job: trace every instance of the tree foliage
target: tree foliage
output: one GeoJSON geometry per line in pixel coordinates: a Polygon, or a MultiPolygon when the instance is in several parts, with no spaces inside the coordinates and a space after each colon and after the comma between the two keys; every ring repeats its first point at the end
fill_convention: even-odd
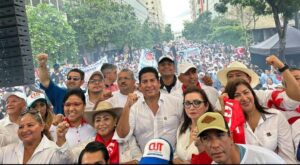
{"type": "Polygon", "coordinates": [[[294,14],[299,12],[300,6],[300,1],[298,0],[259,0],[261,1],[253,0],[220,0],[220,2],[215,5],[216,12],[217,11],[221,13],[224,13],[228,10],[227,5],[229,4],[234,6],[239,5],[243,7],[247,7],[248,6],[252,8],[257,15],[267,15],[272,14],[274,19],[278,35],[279,35],[279,42],[280,46],[279,50],[278,55],[284,55],[284,52],[286,40],[286,32],[288,21],[293,18],[294,14]],[[282,16],[282,21],[283,23],[280,22],[280,16],[282,16]]]}
{"type": "Polygon", "coordinates": [[[134,48],[151,48],[155,42],[161,42],[163,39],[162,34],[160,29],[154,26],[152,26],[146,21],[143,23],[140,22],[136,16],[132,7],[128,5],[118,3],[113,1],[107,0],[87,0],[80,5],[75,5],[71,4],[66,8],[66,12],[68,17],[69,22],[78,34],[77,36],[77,40],[81,54],[92,51],[96,49],[99,54],[101,54],[109,44],[114,46],[114,49],[121,50],[124,46],[128,46],[134,48]]]}
{"type": "Polygon", "coordinates": [[[75,32],[65,19],[64,13],[60,12],[56,9],[46,4],[39,4],[38,6],[34,7],[27,6],[27,13],[31,42],[32,51],[34,55],[43,52],[48,53],[49,57],[50,64],[67,59],[72,60],[69,62],[76,62],[78,53],[77,44],[75,40],[75,32]]]}
{"type": "Polygon", "coordinates": [[[167,24],[165,27],[163,35],[163,40],[167,42],[172,41],[170,40],[174,40],[174,35],[172,34],[171,25],[172,24],[167,24]]]}
{"type": "Polygon", "coordinates": [[[183,36],[188,39],[191,40],[201,42],[201,41],[216,42],[222,42],[228,44],[232,44],[238,46],[242,43],[246,42],[245,41],[244,31],[237,20],[233,20],[227,19],[221,16],[216,18],[212,19],[211,14],[210,12],[205,12],[197,18],[194,22],[185,22],[184,27],[183,36]]]}

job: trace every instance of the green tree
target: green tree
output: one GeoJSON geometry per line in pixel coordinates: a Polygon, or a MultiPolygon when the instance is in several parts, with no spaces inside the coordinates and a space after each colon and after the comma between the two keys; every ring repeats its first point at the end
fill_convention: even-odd
{"type": "Polygon", "coordinates": [[[50,64],[67,59],[71,60],[71,62],[77,63],[77,55],[78,53],[77,44],[75,40],[75,32],[65,19],[64,13],[60,12],[56,9],[46,4],[40,4],[35,7],[27,6],[27,14],[30,34],[32,49],[33,54],[35,55],[42,52],[49,54],[49,58],[50,64]]]}
{"type": "Polygon", "coordinates": [[[174,36],[171,29],[171,24],[167,24],[165,27],[163,35],[163,41],[169,42],[170,40],[174,40],[174,36]]]}
{"type": "Polygon", "coordinates": [[[209,35],[209,41],[216,42],[221,42],[229,45],[230,44],[234,45],[235,46],[239,46],[242,44],[240,43],[245,43],[244,31],[242,27],[240,26],[219,26],[221,27],[216,27],[212,33],[210,34],[209,35]]]}
{"type": "Polygon", "coordinates": [[[205,12],[197,17],[197,19],[193,22],[185,22],[184,25],[183,36],[188,39],[195,41],[200,41],[209,39],[208,38],[208,34],[212,33],[211,32],[211,20],[212,22],[211,12],[207,11],[209,12],[205,12]]]}
{"type": "Polygon", "coordinates": [[[272,14],[275,22],[276,28],[279,38],[279,45],[280,43],[278,54],[284,58],[283,60],[285,61],[284,54],[285,47],[286,43],[286,33],[288,21],[293,18],[294,13],[298,12],[300,8],[300,1],[298,0],[264,0],[260,1],[254,0],[220,0],[220,2],[215,5],[216,12],[217,11],[221,13],[225,13],[227,10],[227,5],[229,4],[234,6],[239,5],[243,7],[247,7],[248,6],[253,8],[254,12],[258,15],[267,15],[272,14]],[[281,25],[279,16],[282,16],[282,23],[281,25]]]}
{"type": "Polygon", "coordinates": [[[141,25],[138,20],[134,13],[133,8],[128,5],[120,4],[113,1],[107,0],[87,0],[80,5],[74,5],[72,4],[67,6],[66,10],[68,14],[68,20],[69,22],[79,35],[77,37],[77,41],[79,45],[80,54],[84,54],[92,50],[96,49],[98,53],[104,52],[109,44],[113,44],[116,49],[122,49],[125,45],[129,45],[131,47],[140,46],[137,40],[141,31],[140,29],[141,25]]]}

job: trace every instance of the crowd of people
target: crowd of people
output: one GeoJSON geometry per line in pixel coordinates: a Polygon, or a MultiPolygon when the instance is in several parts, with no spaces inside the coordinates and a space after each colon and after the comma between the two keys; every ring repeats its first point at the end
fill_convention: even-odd
{"type": "Polygon", "coordinates": [[[273,69],[263,72],[251,64],[247,52],[242,55],[235,52],[233,47],[222,44],[199,44],[186,41],[168,44],[162,49],[156,44],[154,53],[157,64],[157,68],[149,66],[141,68],[137,73],[138,51],[130,55],[122,55],[110,62],[102,64],[99,70],[95,71],[85,80],[86,73],[79,68],[72,68],[62,75],[56,64],[54,73],[49,75],[48,54],[39,54],[36,58],[38,64],[37,87],[33,87],[26,90],[13,89],[5,90],[2,97],[6,112],[5,116],[0,121],[0,164],[6,164],[45,163],[114,164],[122,163],[127,164],[208,164],[212,163],[231,164],[261,164],[265,163],[284,164],[295,164],[300,162],[300,119],[300,69],[289,67],[272,54],[266,58],[266,63],[273,69]],[[186,53],[182,51],[190,48],[197,48],[198,53],[186,53]],[[66,79],[63,86],[60,79],[66,79]]]}

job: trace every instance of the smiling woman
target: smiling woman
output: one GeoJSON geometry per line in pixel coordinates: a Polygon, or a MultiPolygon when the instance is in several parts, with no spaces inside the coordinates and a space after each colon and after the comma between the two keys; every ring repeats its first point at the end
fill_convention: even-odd
{"type": "MultiPolygon", "coordinates": [[[[67,92],[66,95],[63,100],[63,107],[65,115],[64,122],[68,123],[70,127],[67,132],[66,135],[66,139],[70,147],[71,146],[72,147],[77,145],[81,142],[85,141],[91,137],[95,136],[95,132],[91,125],[90,125],[84,120],[83,115],[85,109],[86,103],[84,92],[79,88],[75,88],[77,89],[72,89],[67,92]]],[[[53,126],[50,129],[52,136],[55,140],[56,142],[57,132],[57,127],[53,126]]]]}
{"type": "Polygon", "coordinates": [[[236,100],[240,103],[242,109],[245,115],[246,123],[244,124],[246,144],[258,145],[271,150],[277,153],[281,157],[288,163],[294,164],[295,163],[294,145],[293,145],[291,129],[289,124],[286,119],[281,112],[275,109],[270,108],[268,109],[261,106],[257,97],[254,91],[250,85],[246,80],[242,79],[236,79],[228,82],[224,92],[228,94],[229,98],[236,100]]]}
{"type": "MultiPolygon", "coordinates": [[[[90,125],[93,125],[97,132],[95,137],[90,138],[86,141],[71,149],[75,155],[75,157],[79,157],[80,153],[85,147],[89,142],[96,141],[104,144],[108,151],[111,164],[117,164],[121,163],[128,164],[135,164],[139,160],[142,155],[140,148],[137,145],[136,141],[134,137],[124,141],[117,141],[116,139],[117,135],[115,129],[117,122],[123,108],[117,107],[113,108],[112,104],[108,102],[104,101],[97,102],[93,111],[87,111],[83,114],[85,118],[90,125]]],[[[64,135],[59,137],[60,144],[58,145],[62,145],[66,142],[64,139],[64,135]]]]}
{"type": "Polygon", "coordinates": [[[35,110],[27,110],[22,113],[20,117],[20,121],[19,126],[18,135],[21,141],[19,143],[15,143],[7,146],[0,149],[0,163],[3,164],[62,164],[74,162],[74,158],[72,153],[66,148],[62,147],[58,147],[55,143],[51,141],[44,135],[45,125],[41,116],[40,112],[35,110]]]}

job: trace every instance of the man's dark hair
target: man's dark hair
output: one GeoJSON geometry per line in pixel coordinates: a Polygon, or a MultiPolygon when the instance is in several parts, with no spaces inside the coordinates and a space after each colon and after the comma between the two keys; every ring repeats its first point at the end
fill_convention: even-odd
{"type": "Polygon", "coordinates": [[[139,80],[139,83],[141,83],[141,78],[143,74],[148,73],[153,73],[155,76],[157,80],[159,80],[158,71],[153,67],[146,67],[142,68],[139,72],[139,77],[138,75],[139,80]]]}
{"type": "Polygon", "coordinates": [[[104,63],[101,68],[102,69],[100,69],[103,74],[104,70],[111,69],[112,70],[116,70],[117,68],[117,66],[113,64],[108,63],[104,63]]]}
{"type": "Polygon", "coordinates": [[[68,72],[67,76],[72,72],[76,72],[80,74],[81,81],[82,80],[84,80],[85,74],[83,71],[77,68],[74,68],[72,69],[68,72]]]}
{"type": "Polygon", "coordinates": [[[109,160],[109,154],[105,145],[102,143],[95,141],[91,141],[93,142],[88,143],[86,146],[81,152],[78,159],[78,164],[82,164],[82,159],[85,153],[94,153],[99,151],[103,153],[104,159],[107,163],[109,160]]]}

